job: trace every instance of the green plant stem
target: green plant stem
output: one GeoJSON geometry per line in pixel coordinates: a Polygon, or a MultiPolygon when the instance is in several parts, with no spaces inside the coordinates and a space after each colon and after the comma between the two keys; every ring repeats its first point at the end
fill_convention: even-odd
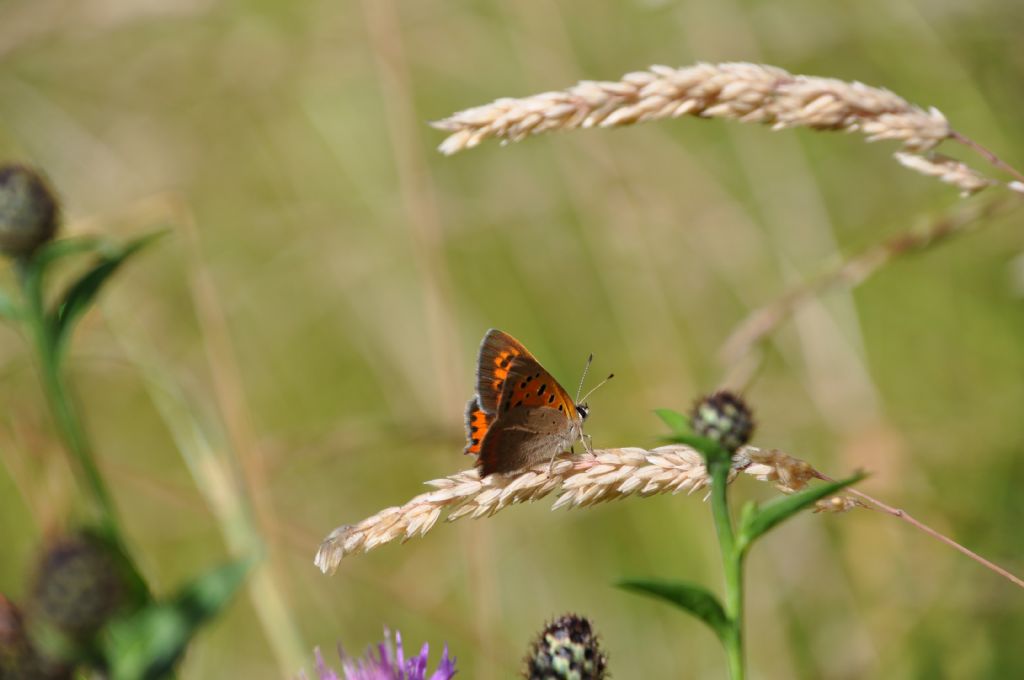
{"type": "Polygon", "coordinates": [[[26,321],[29,325],[35,341],[44,392],[55,422],[57,430],[72,458],[80,480],[90,497],[99,520],[99,526],[122,548],[124,544],[112,498],[95,463],[94,456],[63,379],[56,341],[46,314],[39,271],[32,271],[30,264],[22,261],[18,263],[19,276],[26,302],[27,312],[26,321]]]}
{"type": "Polygon", "coordinates": [[[728,504],[727,491],[730,461],[726,456],[725,459],[712,461],[708,465],[711,478],[711,506],[722,557],[725,583],[725,610],[730,624],[728,634],[722,639],[726,651],[731,680],[743,680],[745,674],[743,648],[742,623],[743,617],[743,573],[744,551],[737,546],[728,504]]]}

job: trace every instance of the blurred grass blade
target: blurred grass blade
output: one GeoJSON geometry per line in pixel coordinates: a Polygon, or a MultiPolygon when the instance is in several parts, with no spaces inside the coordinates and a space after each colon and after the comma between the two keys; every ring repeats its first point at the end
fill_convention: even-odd
{"type": "Polygon", "coordinates": [[[103,650],[112,680],[155,680],[168,675],[200,627],[222,611],[242,584],[254,562],[252,558],[234,561],[209,571],[184,588],[170,600],[150,605],[127,617],[119,619],[108,626],[103,650]]]}
{"type": "Polygon", "coordinates": [[[757,508],[744,512],[741,518],[738,539],[739,550],[746,550],[757,539],[780,523],[812,505],[818,501],[833,495],[848,486],[864,479],[866,473],[860,472],[846,479],[815,486],[794,494],[775,499],[757,508]]]}
{"type": "Polygon", "coordinates": [[[54,344],[59,355],[70,334],[75,323],[89,308],[95,300],[102,287],[127,259],[166,233],[162,230],[140,237],[110,251],[101,253],[98,261],[66,290],[51,317],[51,331],[54,337],[54,344]]]}
{"type": "Polygon", "coordinates": [[[724,609],[717,598],[711,592],[699,585],[683,582],[673,582],[646,580],[629,580],[618,583],[619,587],[632,591],[653,596],[668,601],[706,623],[723,641],[728,633],[730,625],[724,609]]]}
{"type": "MultiPolygon", "coordinates": [[[[238,475],[231,451],[224,442],[225,436],[218,426],[216,417],[202,417],[197,406],[202,401],[194,394],[183,390],[166,358],[154,350],[154,342],[127,328],[132,305],[126,296],[118,296],[115,304],[109,305],[105,310],[121,346],[144,377],[144,386],[168,430],[199,491],[217,522],[231,555],[242,556],[264,551],[264,540],[254,520],[243,481],[238,475]]],[[[245,585],[256,617],[264,631],[265,641],[277,662],[280,677],[286,677],[306,662],[306,649],[294,618],[296,612],[288,605],[279,576],[264,562],[256,567],[245,585]]]]}
{"type": "Polygon", "coordinates": [[[0,319],[11,320],[19,320],[22,316],[22,312],[17,303],[6,293],[0,290],[0,319]]]}
{"type": "Polygon", "coordinates": [[[655,414],[669,427],[673,434],[680,435],[691,435],[692,431],[689,418],[685,415],[671,409],[655,409],[655,414]]]}

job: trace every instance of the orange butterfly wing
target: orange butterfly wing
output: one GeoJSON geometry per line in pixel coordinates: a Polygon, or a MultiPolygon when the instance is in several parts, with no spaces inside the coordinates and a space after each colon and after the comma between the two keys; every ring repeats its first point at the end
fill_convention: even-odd
{"type": "Polygon", "coordinates": [[[478,454],[480,453],[483,440],[490,426],[494,419],[494,415],[486,413],[480,406],[477,397],[469,401],[466,412],[467,444],[464,450],[465,454],[478,454]]]}
{"type": "Polygon", "coordinates": [[[477,396],[480,408],[486,413],[492,414],[496,411],[512,361],[520,357],[536,361],[526,348],[514,338],[508,334],[496,329],[490,329],[484,336],[479,350],[477,370],[477,396]]]}
{"type": "Polygon", "coordinates": [[[582,417],[568,393],[535,359],[517,358],[510,364],[498,406],[498,413],[488,424],[485,436],[480,442],[477,464],[483,477],[494,472],[505,473],[524,468],[550,457],[568,445],[575,427],[582,423],[582,417]]]}
{"type": "MultiPolygon", "coordinates": [[[[531,418],[522,412],[537,408],[553,416],[539,418],[544,424],[540,429],[556,432],[568,428],[572,422],[580,418],[573,400],[561,385],[548,373],[522,344],[505,332],[492,328],[485,334],[479,350],[477,370],[477,396],[468,403],[466,414],[467,443],[464,453],[479,455],[478,464],[486,470],[494,469],[502,463],[493,459],[506,448],[499,445],[506,424],[517,423],[516,431],[522,429],[522,422],[531,418]]],[[[514,465],[512,460],[504,462],[514,465]]]]}
{"type": "Polygon", "coordinates": [[[513,360],[519,357],[533,358],[526,348],[508,333],[495,329],[490,329],[484,336],[479,350],[477,366],[477,396],[468,403],[466,414],[467,444],[463,453],[472,454],[479,454],[483,440],[495,416],[509,368],[513,360]]]}
{"type": "Polygon", "coordinates": [[[507,372],[497,410],[499,417],[510,410],[523,407],[530,408],[550,408],[564,413],[567,418],[578,417],[574,402],[564,388],[532,357],[526,358],[521,357],[513,360],[507,372]]]}

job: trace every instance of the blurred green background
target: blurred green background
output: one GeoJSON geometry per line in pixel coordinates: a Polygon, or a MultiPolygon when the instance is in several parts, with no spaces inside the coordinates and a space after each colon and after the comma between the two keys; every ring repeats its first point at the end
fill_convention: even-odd
{"type": "MultiPolygon", "coordinates": [[[[657,444],[656,407],[685,408],[724,375],[715,353],[743,316],[842,257],[956,208],[955,191],[892,163],[890,144],[864,145],[862,138],[687,119],[618,130],[549,135],[504,148],[494,143],[447,159],[433,150],[443,137],[426,122],[502,96],[521,96],[660,64],[747,60],[881,86],[946,113],[955,128],[1024,165],[1024,5],[1016,0],[812,2],[808,0],[481,2],[129,0],[7,0],[0,3],[0,159],[31,161],[46,170],[64,198],[69,233],[129,234],[168,225],[174,234],[128,267],[81,329],[71,359],[76,389],[143,569],[162,593],[244,544],[225,470],[243,480],[269,554],[268,568],[190,650],[181,678],[284,678],[310,662],[312,646],[360,651],[391,626],[412,645],[449,643],[465,678],[512,678],[531,636],[548,619],[571,609],[591,616],[602,635],[616,678],[722,678],[725,657],[703,625],[666,606],[611,587],[621,577],[678,577],[719,587],[719,561],[707,507],[696,497],[636,499],[582,511],[551,513],[546,502],[437,528],[425,538],[346,560],[327,578],[311,564],[317,544],[330,530],[420,493],[421,482],[465,468],[462,416],[480,336],[492,325],[517,335],[566,386],[575,384],[587,353],[595,353],[595,375],[614,370],[618,377],[593,398],[589,429],[597,446],[657,444]]],[[[754,443],[789,451],[836,475],[861,466],[874,474],[862,487],[1021,574],[1022,570],[1024,268],[1018,213],[941,248],[894,263],[854,292],[829,293],[782,327],[749,394],[761,425],[754,443]]],[[[860,511],[840,516],[800,516],[757,548],[749,566],[750,664],[762,678],[1003,678],[1024,676],[1024,597],[1019,589],[891,517],[860,511]]],[[[25,341],[0,330],[0,591],[20,598],[34,549],[74,505],[73,483],[45,411],[25,341]]],[[[733,487],[738,498],[771,498],[773,489],[745,478],[733,487]]]]}

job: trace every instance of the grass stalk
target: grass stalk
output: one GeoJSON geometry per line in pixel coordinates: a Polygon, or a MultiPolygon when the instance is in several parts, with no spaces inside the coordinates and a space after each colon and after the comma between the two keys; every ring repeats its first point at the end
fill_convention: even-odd
{"type": "Polygon", "coordinates": [[[19,260],[17,264],[18,277],[26,303],[27,323],[33,336],[43,390],[58,433],[73,461],[73,468],[91,501],[92,510],[96,515],[100,527],[123,548],[124,542],[112,497],[97,467],[91,446],[72,401],[71,395],[61,370],[57,342],[47,322],[40,277],[37,272],[28,267],[26,261],[19,260]]]}
{"type": "Polygon", "coordinates": [[[712,460],[708,466],[711,482],[711,496],[710,503],[722,558],[725,587],[725,609],[729,624],[728,632],[723,638],[731,680],[743,680],[745,674],[742,627],[743,611],[743,551],[738,550],[728,503],[727,491],[730,469],[730,461],[728,456],[724,456],[719,460],[712,460]]]}

